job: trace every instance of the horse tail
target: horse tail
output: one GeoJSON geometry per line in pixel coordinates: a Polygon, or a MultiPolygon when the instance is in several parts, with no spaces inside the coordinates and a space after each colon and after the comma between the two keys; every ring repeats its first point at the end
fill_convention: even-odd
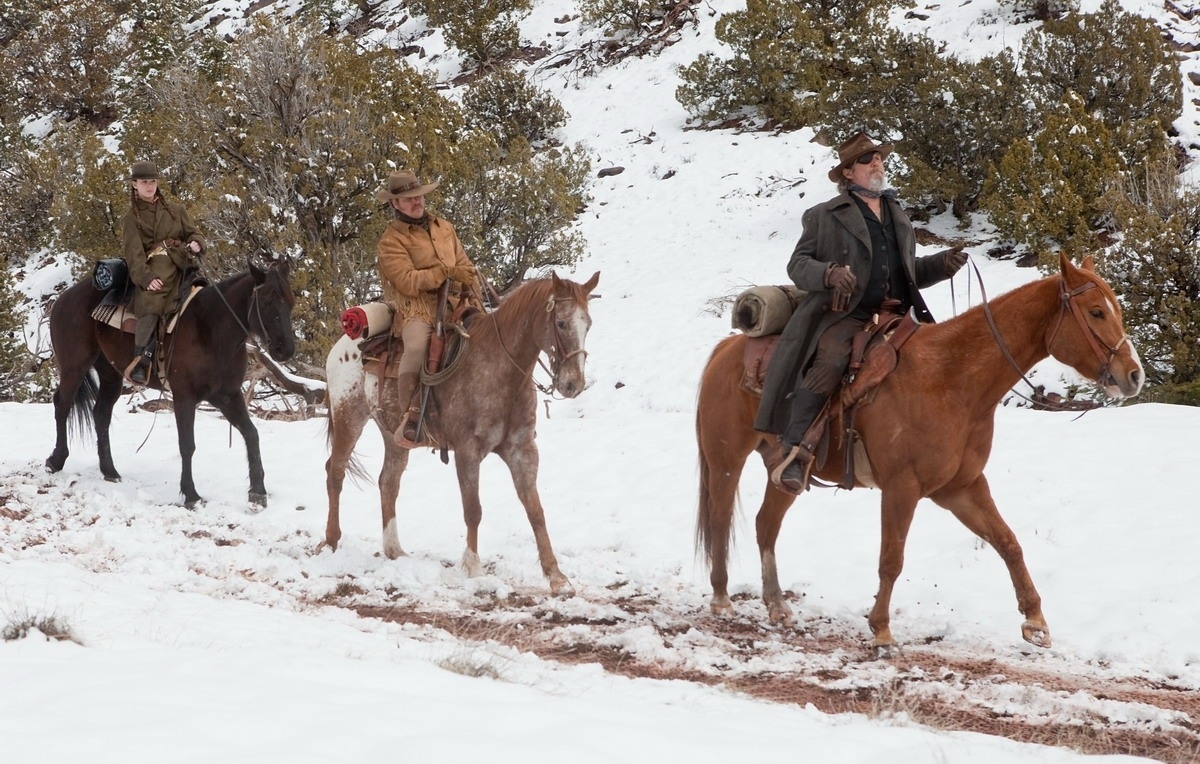
{"type": "Polygon", "coordinates": [[[733,524],[729,523],[727,539],[717,539],[714,526],[714,506],[711,488],[711,467],[709,457],[705,450],[704,429],[705,410],[703,396],[705,385],[712,382],[708,377],[715,372],[713,364],[717,354],[726,343],[722,342],[714,349],[705,365],[697,395],[696,416],[695,428],[697,440],[699,467],[699,488],[698,505],[695,535],[695,547],[697,554],[703,553],[706,564],[711,565],[718,541],[727,548],[732,545],[733,524]]]}
{"type": "Polygon", "coordinates": [[[84,375],[77,389],[69,411],[68,426],[70,432],[77,437],[93,437],[95,432],[94,407],[98,396],[99,386],[98,379],[94,371],[89,369],[84,375]]]}

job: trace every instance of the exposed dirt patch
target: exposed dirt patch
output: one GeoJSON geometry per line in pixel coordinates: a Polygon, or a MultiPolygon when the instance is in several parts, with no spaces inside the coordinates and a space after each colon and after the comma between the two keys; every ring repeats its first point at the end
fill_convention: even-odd
{"type": "Polygon", "coordinates": [[[1081,672],[1077,664],[1058,663],[1037,653],[1004,655],[966,654],[937,642],[907,647],[890,660],[876,660],[854,626],[817,618],[788,629],[771,628],[745,617],[719,618],[706,613],[679,613],[660,606],[652,595],[613,596],[596,616],[562,612],[550,600],[530,595],[515,595],[506,599],[481,602],[473,611],[446,612],[400,598],[391,604],[364,604],[361,597],[334,597],[325,603],[349,608],[364,617],[445,630],[459,639],[500,644],[565,664],[593,663],[621,676],[692,681],[779,703],[811,705],[827,713],[855,712],[871,716],[903,716],[932,727],[997,735],[1023,742],[1068,747],[1084,753],[1137,755],[1175,764],[1200,762],[1200,692],[1160,678],[1114,674],[1101,665],[1081,672]],[[621,635],[651,627],[665,648],[681,653],[647,658],[622,646],[621,635]],[[704,640],[723,655],[723,662],[710,666],[686,657],[683,640],[704,640]],[[793,669],[779,670],[781,652],[796,658],[793,669]]]}

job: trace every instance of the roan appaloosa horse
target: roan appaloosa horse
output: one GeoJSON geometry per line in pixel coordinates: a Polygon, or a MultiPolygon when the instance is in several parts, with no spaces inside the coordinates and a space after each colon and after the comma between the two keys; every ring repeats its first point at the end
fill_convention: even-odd
{"type": "MultiPolygon", "coordinates": [[[[497,453],[509,467],[518,496],[525,509],[535,537],[541,567],[554,594],[570,594],[572,585],[560,570],[551,545],[536,482],[540,456],[535,442],[536,390],[532,375],[541,353],[549,357],[553,389],[567,397],[575,397],[584,390],[585,342],[591,323],[587,300],[600,279],[598,271],[584,285],[553,276],[525,283],[505,297],[495,312],[475,316],[466,326],[471,340],[454,373],[431,389],[430,409],[435,413],[437,435],[442,445],[453,451],[467,532],[467,543],[462,562],[469,576],[481,574],[477,535],[482,513],[479,491],[479,464],[487,454],[497,453]]],[[[360,473],[352,453],[367,420],[374,418],[384,437],[384,462],[378,481],[381,501],[384,555],[393,560],[403,554],[396,527],[396,504],[401,476],[408,463],[409,451],[392,442],[404,408],[394,399],[394,382],[380,383],[378,375],[365,373],[359,344],[344,335],[333,347],[326,362],[331,456],[326,463],[329,510],[324,544],[335,550],[341,538],[340,497],[347,469],[360,473]]]]}

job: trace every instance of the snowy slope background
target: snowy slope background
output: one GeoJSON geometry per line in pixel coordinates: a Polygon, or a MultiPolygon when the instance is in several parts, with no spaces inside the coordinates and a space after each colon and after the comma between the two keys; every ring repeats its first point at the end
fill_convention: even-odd
{"type": "MultiPolygon", "coordinates": [[[[1158,404],[1112,407],[1077,416],[1002,406],[988,475],[999,506],[1021,542],[1056,642],[1048,651],[1023,644],[1011,584],[997,555],[930,502],[919,507],[893,603],[893,629],[909,657],[893,663],[870,660],[865,616],[876,588],[879,493],[819,491],[805,496],[786,518],[778,547],[781,584],[793,593],[798,625],[790,630],[769,628],[762,603],[752,521],[766,477],[760,467],[746,469],[731,580],[739,615],[725,623],[709,616],[707,572],[692,551],[697,475],[693,422],[697,379],[713,344],[729,333],[728,300],[749,284],[782,282],[803,209],[834,194],[825,174],[835,159],[807,130],[782,135],[689,130],[675,97],[676,67],[715,47],[712,24],[733,1],[698,5],[696,22],[657,57],[626,60],[586,78],[569,67],[532,72],[571,112],[561,139],[589,146],[595,168],[624,166],[622,174],[595,179],[592,203],[578,221],[590,251],[571,275],[581,281],[601,270],[589,342],[589,389],[577,399],[540,406],[541,491],[556,552],[577,596],[549,598],[523,512],[500,460],[483,463],[481,550],[487,575],[468,580],[458,565],[465,539],[453,470],[426,453],[415,455],[401,491],[400,539],[409,556],[391,562],[380,555],[378,500],[373,484],[348,485],[343,502],[344,543],[336,554],[317,550],[325,521],[324,420],[259,422],[271,506],[257,515],[247,511],[245,449],[217,414],[202,409],[197,419],[196,484],[208,503],[193,512],[178,506],[178,458],[173,418],[141,409],[144,395],[120,401],[112,428],[121,484],[101,480],[92,443],[75,442],[64,472],[49,476],[42,466],[54,443],[50,406],[3,404],[0,420],[11,435],[0,443],[0,625],[51,616],[68,625],[78,642],[46,640],[37,632],[0,644],[0,733],[7,761],[363,761],[388,755],[418,762],[477,756],[499,761],[722,761],[754,755],[836,761],[1053,762],[1080,760],[1072,750],[923,727],[900,707],[832,716],[804,703],[768,703],[748,687],[782,675],[848,698],[907,682],[993,717],[1183,740],[1179,762],[1198,758],[1200,522],[1188,469],[1196,460],[1200,411],[1158,404]],[[703,681],[653,679],[569,658],[575,643],[592,643],[635,664],[703,681]],[[990,661],[992,671],[963,679],[967,660],[990,661]]],[[[925,6],[926,20],[896,18],[907,30],[923,29],[963,56],[1017,44],[1028,27],[1005,20],[995,0],[925,6]]],[[[1038,276],[984,255],[992,245],[982,220],[966,232],[939,218],[927,228],[944,239],[965,239],[992,296],[1038,276]]],[[[570,51],[596,32],[580,28],[570,1],[540,2],[521,28],[528,41],[570,51]]],[[[946,319],[980,299],[966,272],[924,293],[935,315],[946,319]]],[[[420,38],[429,65],[446,81],[459,71],[437,33],[420,38]]],[[[1185,112],[1176,126],[1185,145],[1196,144],[1194,90],[1185,76],[1185,112]]],[[[1076,380],[1051,361],[1035,370],[1034,381],[1059,390],[1076,380]]],[[[47,268],[20,285],[30,294],[50,290],[68,274],[47,268]]],[[[1156,7],[1179,42],[1195,42],[1195,23],[1156,7]]],[[[370,472],[381,462],[380,438],[369,428],[358,449],[370,472]]],[[[250,4],[226,1],[212,6],[232,26],[250,4]]],[[[421,30],[411,19],[378,40],[383,45],[421,30]]],[[[1188,52],[1180,72],[1200,69],[1188,52]]]]}

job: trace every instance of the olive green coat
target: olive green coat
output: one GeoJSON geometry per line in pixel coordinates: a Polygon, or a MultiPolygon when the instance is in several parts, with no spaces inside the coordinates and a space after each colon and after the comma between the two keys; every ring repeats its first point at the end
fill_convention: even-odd
{"type": "Polygon", "coordinates": [[[205,243],[185,208],[180,204],[169,202],[159,193],[154,202],[148,203],[135,196],[122,221],[124,257],[128,265],[131,279],[137,287],[132,307],[135,315],[166,315],[174,310],[184,269],[194,264],[196,255],[187,248],[187,243],[197,241],[203,250],[205,243]],[[161,289],[152,292],[146,288],[157,277],[164,283],[161,289]],[[163,247],[165,253],[152,255],[165,241],[172,245],[163,247]]]}
{"type": "Polygon", "coordinates": [[[457,282],[473,292],[477,299],[482,293],[477,274],[451,224],[442,218],[429,214],[429,230],[394,218],[385,230],[377,246],[384,300],[397,311],[392,330],[393,336],[399,336],[406,321],[415,319],[431,324],[435,320],[438,290],[447,279],[457,282]]]}

